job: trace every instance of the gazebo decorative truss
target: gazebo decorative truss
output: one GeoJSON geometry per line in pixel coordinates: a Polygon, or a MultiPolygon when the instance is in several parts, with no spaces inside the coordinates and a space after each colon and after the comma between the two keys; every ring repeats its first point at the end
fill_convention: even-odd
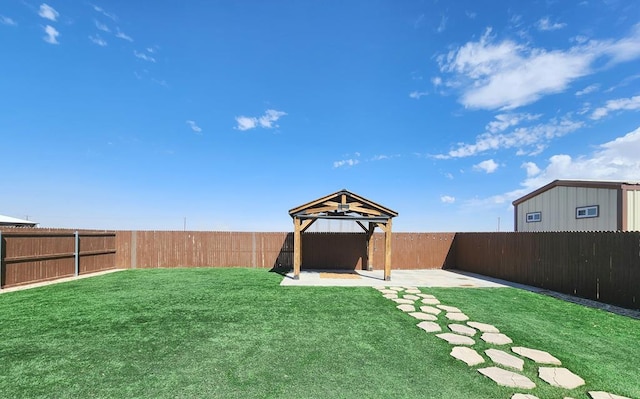
{"type": "Polygon", "coordinates": [[[391,248],[392,218],[398,216],[396,212],[344,189],[295,208],[288,211],[294,222],[294,279],[299,279],[302,260],[302,235],[317,219],[333,219],[354,221],[362,228],[367,235],[367,266],[370,271],[373,267],[373,238],[374,228],[379,227],[385,234],[385,250],[384,279],[389,282],[391,271],[391,248]]]}

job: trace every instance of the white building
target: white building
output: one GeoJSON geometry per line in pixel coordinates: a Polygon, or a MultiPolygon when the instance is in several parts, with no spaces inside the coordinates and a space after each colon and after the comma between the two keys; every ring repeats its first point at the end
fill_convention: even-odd
{"type": "Polygon", "coordinates": [[[37,227],[37,223],[32,221],[20,219],[2,215],[0,215],[0,227],[37,227]]]}
{"type": "Polygon", "coordinates": [[[544,231],[640,231],[640,182],[557,180],[544,186],[514,201],[514,229],[521,232],[544,231]]]}

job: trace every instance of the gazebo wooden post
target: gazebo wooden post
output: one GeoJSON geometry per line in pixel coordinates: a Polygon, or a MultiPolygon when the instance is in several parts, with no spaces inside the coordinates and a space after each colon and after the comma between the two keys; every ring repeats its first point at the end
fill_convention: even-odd
{"type": "Polygon", "coordinates": [[[391,249],[392,227],[392,221],[390,217],[385,225],[384,234],[385,232],[385,254],[384,277],[384,281],[391,281],[391,253],[392,247],[391,249]]]}
{"type": "Polygon", "coordinates": [[[373,269],[374,246],[374,236],[375,224],[370,222],[369,224],[369,228],[367,232],[367,270],[372,271],[373,269]]]}
{"type": "Polygon", "coordinates": [[[293,219],[294,223],[294,261],[293,259],[294,267],[294,274],[293,279],[298,280],[300,276],[301,262],[302,258],[301,225],[301,220],[296,217],[293,219]]]}

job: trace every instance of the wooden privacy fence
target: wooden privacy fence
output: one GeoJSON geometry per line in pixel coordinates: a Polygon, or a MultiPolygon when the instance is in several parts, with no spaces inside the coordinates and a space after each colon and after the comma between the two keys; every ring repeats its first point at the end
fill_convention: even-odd
{"type": "Polygon", "coordinates": [[[457,233],[454,242],[455,264],[458,269],[572,295],[634,309],[640,308],[640,232],[546,232],[544,233],[457,233]]]}
{"type": "Polygon", "coordinates": [[[59,230],[21,229],[5,229],[0,232],[0,288],[8,287],[85,274],[115,268],[115,257],[116,251],[115,242],[116,232],[110,232],[59,230]]]}
{"type": "MultiPolygon", "coordinates": [[[[293,263],[293,233],[225,232],[126,231],[119,231],[116,238],[117,256],[116,264],[122,268],[195,267],[251,267],[260,268],[291,267],[293,263]]],[[[302,237],[303,253],[303,269],[361,269],[366,263],[366,235],[357,233],[303,233],[302,237]]],[[[392,241],[392,264],[395,269],[426,269],[441,268],[452,263],[451,246],[455,233],[394,233],[392,241]]],[[[384,234],[374,234],[374,269],[381,269],[384,265],[384,234]]]]}

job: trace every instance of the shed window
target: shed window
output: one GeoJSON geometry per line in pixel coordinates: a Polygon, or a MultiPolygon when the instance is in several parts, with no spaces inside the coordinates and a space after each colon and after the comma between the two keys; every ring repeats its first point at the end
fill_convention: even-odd
{"type": "Polygon", "coordinates": [[[541,212],[532,212],[526,214],[526,221],[527,223],[534,222],[541,222],[541,212]]]}
{"type": "Polygon", "coordinates": [[[577,207],[576,210],[576,217],[577,219],[584,218],[594,218],[599,216],[599,206],[597,205],[593,205],[591,206],[577,207]]]}

